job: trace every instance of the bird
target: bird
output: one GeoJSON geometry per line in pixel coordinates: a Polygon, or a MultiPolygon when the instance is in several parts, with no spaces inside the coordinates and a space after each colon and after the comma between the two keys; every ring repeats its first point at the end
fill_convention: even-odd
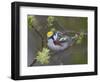
{"type": "Polygon", "coordinates": [[[47,44],[49,48],[50,49],[54,51],[62,51],[66,49],[70,46],[72,45],[74,37],[71,37],[67,35],[63,32],[58,31],[54,32],[53,31],[49,31],[48,33],[47,31],[47,44]]]}

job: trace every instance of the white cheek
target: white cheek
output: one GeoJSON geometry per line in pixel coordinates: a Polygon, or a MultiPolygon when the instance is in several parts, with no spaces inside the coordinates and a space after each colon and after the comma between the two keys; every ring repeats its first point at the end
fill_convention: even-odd
{"type": "Polygon", "coordinates": [[[57,34],[56,34],[53,36],[55,41],[57,38],[57,34]]]}

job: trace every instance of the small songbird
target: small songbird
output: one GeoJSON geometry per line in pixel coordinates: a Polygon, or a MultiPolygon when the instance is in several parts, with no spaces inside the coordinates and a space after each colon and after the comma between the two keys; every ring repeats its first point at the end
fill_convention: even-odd
{"type": "Polygon", "coordinates": [[[67,35],[62,32],[58,31],[56,32],[50,31],[47,33],[48,43],[47,44],[50,49],[54,51],[60,51],[66,49],[70,46],[71,46],[72,42],[73,42],[73,38],[67,35]]]}

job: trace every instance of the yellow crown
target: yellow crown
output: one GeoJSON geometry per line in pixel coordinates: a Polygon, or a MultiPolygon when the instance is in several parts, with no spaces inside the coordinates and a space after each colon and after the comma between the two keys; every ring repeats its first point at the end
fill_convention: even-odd
{"type": "Polygon", "coordinates": [[[51,32],[50,30],[47,34],[47,37],[51,37],[53,34],[52,30],[51,32]]]}

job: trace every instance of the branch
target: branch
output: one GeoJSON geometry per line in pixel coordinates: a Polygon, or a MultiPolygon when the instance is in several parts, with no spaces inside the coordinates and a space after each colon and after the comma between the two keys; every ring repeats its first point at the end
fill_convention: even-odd
{"type": "MultiPolygon", "coordinates": [[[[65,31],[63,32],[64,34],[69,33],[71,33],[78,34],[76,33],[80,34],[82,32],[70,31],[65,31]]],[[[82,33],[85,35],[87,35],[87,33],[82,33]]]]}
{"type": "Polygon", "coordinates": [[[35,58],[34,57],[32,64],[28,65],[31,66],[32,66],[36,63],[37,59],[35,58]]]}
{"type": "Polygon", "coordinates": [[[37,33],[40,37],[42,41],[42,45],[41,45],[43,49],[44,44],[43,46],[44,38],[40,32],[33,26],[32,27],[37,33]]]}

